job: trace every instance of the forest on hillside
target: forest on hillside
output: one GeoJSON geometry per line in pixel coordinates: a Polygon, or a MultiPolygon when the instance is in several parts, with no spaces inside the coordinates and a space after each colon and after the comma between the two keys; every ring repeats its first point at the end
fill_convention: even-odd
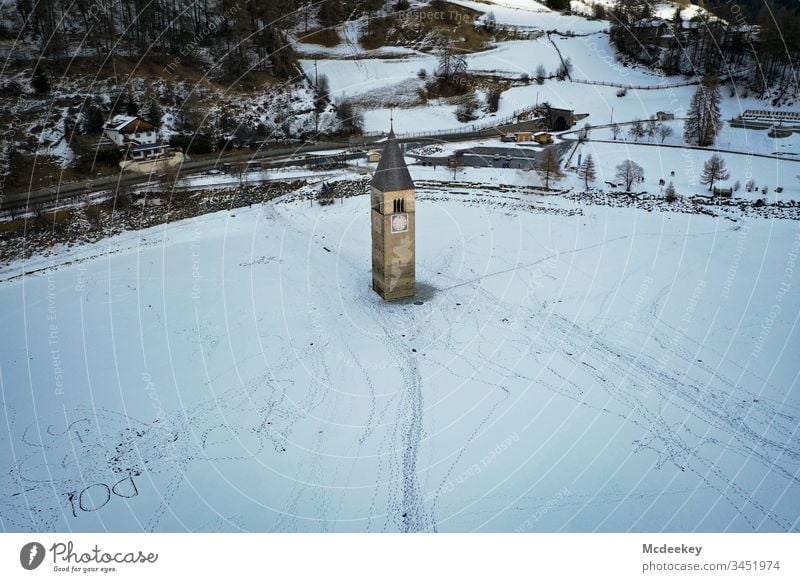
{"type": "Polygon", "coordinates": [[[299,72],[287,33],[297,27],[306,32],[314,25],[324,29],[365,13],[372,13],[390,3],[380,0],[325,0],[318,2],[303,0],[284,0],[280,2],[220,0],[200,0],[190,3],[173,0],[106,0],[93,2],[89,0],[21,0],[3,6],[0,12],[0,38],[13,39],[22,31],[22,36],[35,40],[42,55],[53,58],[65,58],[77,53],[83,56],[105,56],[112,53],[120,56],[177,55],[206,63],[215,70],[218,77],[236,78],[246,70],[265,70],[284,78],[291,78],[299,72]]]}
{"type": "Polygon", "coordinates": [[[689,18],[678,8],[668,23],[653,17],[652,3],[647,0],[619,0],[618,5],[609,12],[611,41],[620,53],[636,61],[661,70],[668,74],[715,74],[726,80],[744,83],[761,95],[796,95],[798,90],[794,64],[800,59],[800,10],[771,6],[761,9],[752,23],[733,13],[727,16],[699,15],[689,18]]]}
{"type": "Polygon", "coordinates": [[[800,12],[800,4],[795,0],[737,0],[734,3],[729,0],[693,0],[693,4],[700,5],[713,12],[723,17],[730,17],[733,21],[738,14],[742,14],[750,23],[755,23],[762,13],[766,14],[770,13],[777,14],[781,9],[785,9],[795,13],[800,12]]]}

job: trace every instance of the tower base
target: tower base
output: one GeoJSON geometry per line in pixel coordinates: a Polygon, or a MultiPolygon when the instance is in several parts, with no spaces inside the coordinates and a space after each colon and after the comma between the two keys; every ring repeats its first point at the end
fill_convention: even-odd
{"type": "Polygon", "coordinates": [[[416,292],[415,286],[400,288],[387,292],[380,287],[376,281],[373,281],[372,288],[382,299],[389,301],[401,299],[415,296],[416,292]]]}

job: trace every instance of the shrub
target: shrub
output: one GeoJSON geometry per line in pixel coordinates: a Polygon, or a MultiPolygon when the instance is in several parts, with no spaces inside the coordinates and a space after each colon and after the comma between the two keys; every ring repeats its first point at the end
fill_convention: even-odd
{"type": "Polygon", "coordinates": [[[673,203],[677,201],[679,197],[675,190],[674,184],[671,181],[667,186],[665,190],[665,201],[669,203],[673,203]]]}
{"type": "Polygon", "coordinates": [[[604,5],[600,4],[593,4],[593,17],[596,19],[602,20],[606,19],[606,10],[604,5]]]}
{"type": "Polygon", "coordinates": [[[547,0],[547,6],[552,9],[562,11],[568,9],[570,6],[570,0],[547,0]]]}
{"type": "Polygon", "coordinates": [[[499,108],[499,104],[502,92],[502,90],[498,87],[493,87],[488,91],[487,98],[487,106],[489,112],[497,112],[499,108]]]}
{"type": "Polygon", "coordinates": [[[37,94],[41,95],[50,92],[50,84],[48,79],[45,73],[41,68],[38,67],[31,80],[31,86],[37,94]]]}
{"type": "Polygon", "coordinates": [[[457,107],[456,115],[459,121],[464,122],[471,121],[476,118],[474,114],[478,106],[476,99],[471,94],[457,107]]]}
{"type": "Polygon", "coordinates": [[[212,142],[208,136],[201,134],[195,135],[175,135],[171,137],[169,142],[171,147],[180,148],[184,153],[191,154],[203,154],[212,152],[214,150],[212,142]]]}

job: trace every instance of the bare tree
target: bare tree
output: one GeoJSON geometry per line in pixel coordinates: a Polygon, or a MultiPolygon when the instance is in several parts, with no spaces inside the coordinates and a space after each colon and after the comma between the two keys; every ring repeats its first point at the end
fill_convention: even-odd
{"type": "Polygon", "coordinates": [[[456,52],[455,48],[450,44],[445,44],[438,50],[438,67],[436,73],[439,78],[444,82],[448,84],[452,83],[456,76],[466,74],[467,70],[467,62],[465,56],[456,52]]]}
{"type": "Polygon", "coordinates": [[[180,166],[170,166],[165,164],[164,172],[160,177],[160,181],[163,194],[171,194],[180,180],[180,166]]]}
{"type": "Polygon", "coordinates": [[[578,136],[578,140],[581,144],[589,139],[589,138],[592,127],[590,123],[586,123],[583,128],[579,131],[578,136]]]}
{"type": "Polygon", "coordinates": [[[235,178],[236,182],[236,190],[237,194],[243,191],[247,176],[248,167],[248,163],[239,163],[235,164],[231,164],[230,169],[231,175],[235,178]]]}
{"type": "Polygon", "coordinates": [[[596,178],[596,168],[595,163],[591,154],[589,154],[578,169],[578,175],[584,182],[585,189],[589,190],[589,183],[594,181],[596,178]]]}
{"type": "Polygon", "coordinates": [[[556,75],[559,80],[563,80],[567,78],[571,78],[571,73],[573,69],[573,65],[571,60],[568,56],[558,68],[556,75]]]}
{"type": "Polygon", "coordinates": [[[726,164],[723,158],[717,154],[715,154],[705,162],[700,183],[709,185],[709,192],[713,189],[715,182],[728,179],[730,175],[726,168],[726,164]]]}
{"type": "Polygon", "coordinates": [[[114,208],[118,210],[126,209],[131,206],[133,198],[133,188],[131,184],[124,182],[120,182],[115,193],[114,200],[114,208]]]}
{"type": "Polygon", "coordinates": [[[497,23],[496,18],[494,12],[490,11],[487,15],[484,21],[484,27],[487,32],[492,33],[497,29],[497,23]]]}
{"type": "Polygon", "coordinates": [[[347,134],[358,134],[362,131],[364,122],[363,116],[356,106],[349,100],[339,100],[336,104],[336,108],[337,118],[341,125],[343,131],[347,134]]]}
{"type": "Polygon", "coordinates": [[[616,167],[616,178],[623,181],[625,184],[625,189],[628,193],[631,191],[631,187],[634,182],[643,180],[644,176],[644,172],[643,168],[631,160],[626,160],[616,167]]]}
{"type": "Polygon", "coordinates": [[[652,141],[656,135],[657,129],[657,121],[654,119],[649,119],[646,123],[646,132],[648,139],[648,141],[652,141]]]}
{"type": "Polygon", "coordinates": [[[453,170],[453,180],[455,180],[459,171],[463,168],[463,151],[457,151],[449,158],[449,163],[453,170]]]}
{"type": "Polygon", "coordinates": [[[660,138],[662,144],[667,137],[671,137],[674,133],[674,131],[671,127],[663,123],[658,125],[656,129],[656,133],[660,138]]]}
{"type": "Polygon", "coordinates": [[[611,127],[612,134],[613,138],[613,140],[618,140],[619,137],[622,131],[621,127],[617,124],[612,124],[611,127]]]}
{"type": "Polygon", "coordinates": [[[545,150],[543,155],[538,164],[538,171],[544,176],[545,184],[545,189],[549,189],[550,180],[557,180],[563,178],[564,174],[561,170],[559,157],[556,156],[554,148],[550,147],[545,150]]]}
{"type": "Polygon", "coordinates": [[[545,68],[543,64],[539,64],[535,71],[535,77],[538,84],[543,84],[546,77],[547,76],[545,68]]]}
{"type": "Polygon", "coordinates": [[[637,120],[629,129],[628,134],[635,140],[633,141],[637,141],[646,135],[646,131],[641,121],[637,120]]]}

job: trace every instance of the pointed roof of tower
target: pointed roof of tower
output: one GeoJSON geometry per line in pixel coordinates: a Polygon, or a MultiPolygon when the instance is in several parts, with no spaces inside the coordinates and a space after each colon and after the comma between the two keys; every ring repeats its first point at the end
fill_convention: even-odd
{"type": "Polygon", "coordinates": [[[390,132],[379,163],[372,179],[372,185],[378,190],[382,192],[393,192],[407,190],[411,190],[415,188],[414,184],[395,136],[393,129],[390,132]]]}

